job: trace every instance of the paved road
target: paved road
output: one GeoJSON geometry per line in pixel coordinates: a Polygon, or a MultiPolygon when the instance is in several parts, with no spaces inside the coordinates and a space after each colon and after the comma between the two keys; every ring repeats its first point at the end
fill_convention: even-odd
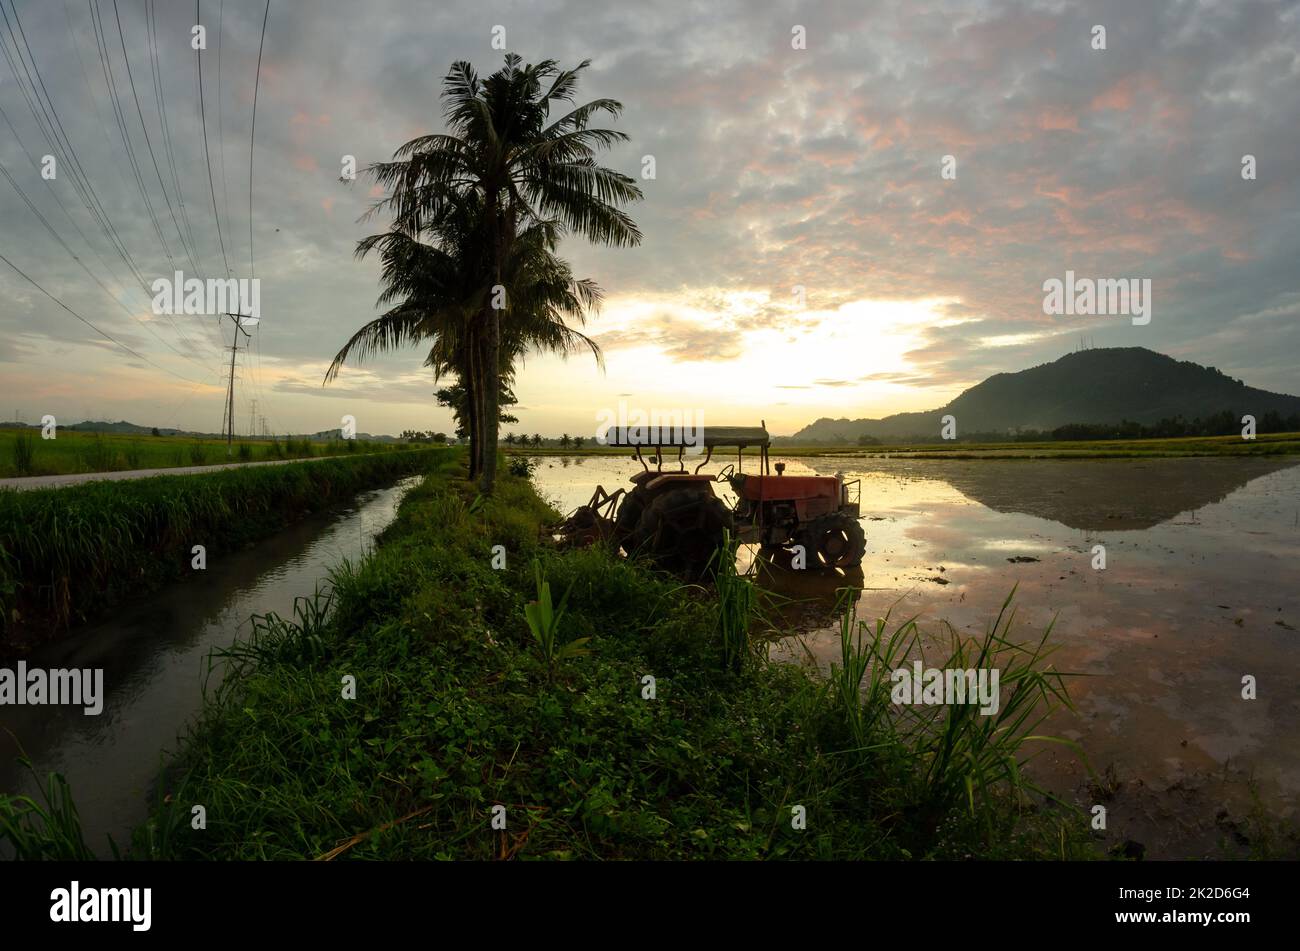
{"type": "Polygon", "coordinates": [[[235,468],[277,465],[315,461],[330,457],[314,457],[306,459],[278,460],[212,465],[86,473],[38,476],[0,479],[0,490],[7,489],[19,490],[55,488],[95,481],[107,481],[130,480],[160,475],[184,475],[206,473],[235,468]]]}

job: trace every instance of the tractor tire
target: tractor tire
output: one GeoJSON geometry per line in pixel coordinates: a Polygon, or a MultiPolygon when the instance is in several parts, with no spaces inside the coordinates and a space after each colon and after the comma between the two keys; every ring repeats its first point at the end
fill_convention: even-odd
{"type": "Polygon", "coordinates": [[[855,568],[860,566],[866,549],[865,531],[859,521],[851,516],[843,513],[833,513],[813,520],[797,532],[796,542],[803,545],[807,554],[809,566],[832,568],[855,568]]]}
{"type": "Polygon", "coordinates": [[[633,541],[647,501],[647,491],[639,485],[623,496],[615,517],[613,538],[624,550],[629,555],[633,554],[634,546],[633,541]]]}
{"type": "Polygon", "coordinates": [[[655,497],[643,511],[634,538],[634,549],[649,556],[659,568],[691,581],[698,580],[716,568],[712,563],[716,552],[723,543],[724,532],[734,529],[732,514],[720,499],[710,492],[671,490],[655,497]]]}

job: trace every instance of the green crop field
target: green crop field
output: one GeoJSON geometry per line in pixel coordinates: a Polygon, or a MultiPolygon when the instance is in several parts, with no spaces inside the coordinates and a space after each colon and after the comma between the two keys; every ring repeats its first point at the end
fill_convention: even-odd
{"type": "Polygon", "coordinates": [[[209,551],[232,550],[275,533],[304,514],[352,498],[359,491],[425,470],[451,451],[426,447],[403,452],[357,453],[295,465],[234,468],[187,476],[160,476],[122,481],[93,481],[69,487],[0,492],[0,524],[6,527],[0,539],[0,657],[17,643],[32,644],[73,624],[84,623],[114,604],[187,574],[191,542],[198,536],[209,551]]]}
{"type": "Polygon", "coordinates": [[[347,453],[384,451],[408,447],[404,444],[335,439],[314,441],[304,438],[246,439],[234,441],[228,456],[224,439],[62,431],[53,439],[42,439],[39,430],[0,429],[0,478],[210,465],[232,462],[266,461],[336,455],[347,453]]]}

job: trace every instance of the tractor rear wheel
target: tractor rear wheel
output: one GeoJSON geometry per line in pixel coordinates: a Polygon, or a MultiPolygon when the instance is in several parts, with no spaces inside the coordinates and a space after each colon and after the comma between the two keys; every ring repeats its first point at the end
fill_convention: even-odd
{"type": "Polygon", "coordinates": [[[671,490],[656,496],[642,511],[633,548],[648,555],[660,568],[690,580],[698,579],[710,571],[715,553],[723,543],[725,532],[733,529],[732,514],[712,492],[671,490]]]}
{"type": "Polygon", "coordinates": [[[628,555],[632,554],[633,542],[642,514],[646,506],[647,491],[639,485],[623,496],[615,517],[613,537],[624,549],[628,555]]]}
{"type": "Polygon", "coordinates": [[[852,568],[860,566],[866,549],[865,533],[859,521],[846,513],[833,513],[813,520],[799,530],[796,541],[804,546],[810,565],[834,568],[852,568]]]}

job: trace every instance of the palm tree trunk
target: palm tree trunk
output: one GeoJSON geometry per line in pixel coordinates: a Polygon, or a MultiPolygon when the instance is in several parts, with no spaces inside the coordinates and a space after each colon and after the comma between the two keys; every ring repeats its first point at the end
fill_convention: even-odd
{"type": "MultiPolygon", "coordinates": [[[[494,489],[497,467],[497,455],[499,420],[500,364],[500,310],[492,306],[493,302],[490,295],[485,307],[486,329],[484,379],[485,383],[483,404],[485,441],[481,490],[484,495],[491,495],[494,489]]],[[[485,202],[487,223],[490,228],[494,251],[495,283],[500,286],[505,252],[505,228],[497,190],[493,188],[488,191],[485,202]]]]}
{"type": "Polygon", "coordinates": [[[499,311],[488,306],[486,314],[485,352],[481,361],[483,386],[481,399],[483,431],[484,435],[483,445],[481,489],[484,495],[491,495],[494,489],[497,467],[497,453],[499,429],[499,392],[500,388],[499,357],[499,311]]]}
{"type": "Polygon", "coordinates": [[[476,477],[481,478],[483,474],[485,455],[484,448],[486,437],[485,395],[487,386],[486,367],[484,356],[484,330],[480,327],[475,330],[474,338],[475,380],[474,403],[476,426],[476,477]]]}
{"type": "Polygon", "coordinates": [[[469,477],[472,481],[477,478],[480,472],[482,437],[481,438],[479,395],[481,388],[479,374],[478,341],[471,327],[465,349],[466,364],[461,377],[461,382],[465,392],[464,421],[469,441],[469,477]]]}

